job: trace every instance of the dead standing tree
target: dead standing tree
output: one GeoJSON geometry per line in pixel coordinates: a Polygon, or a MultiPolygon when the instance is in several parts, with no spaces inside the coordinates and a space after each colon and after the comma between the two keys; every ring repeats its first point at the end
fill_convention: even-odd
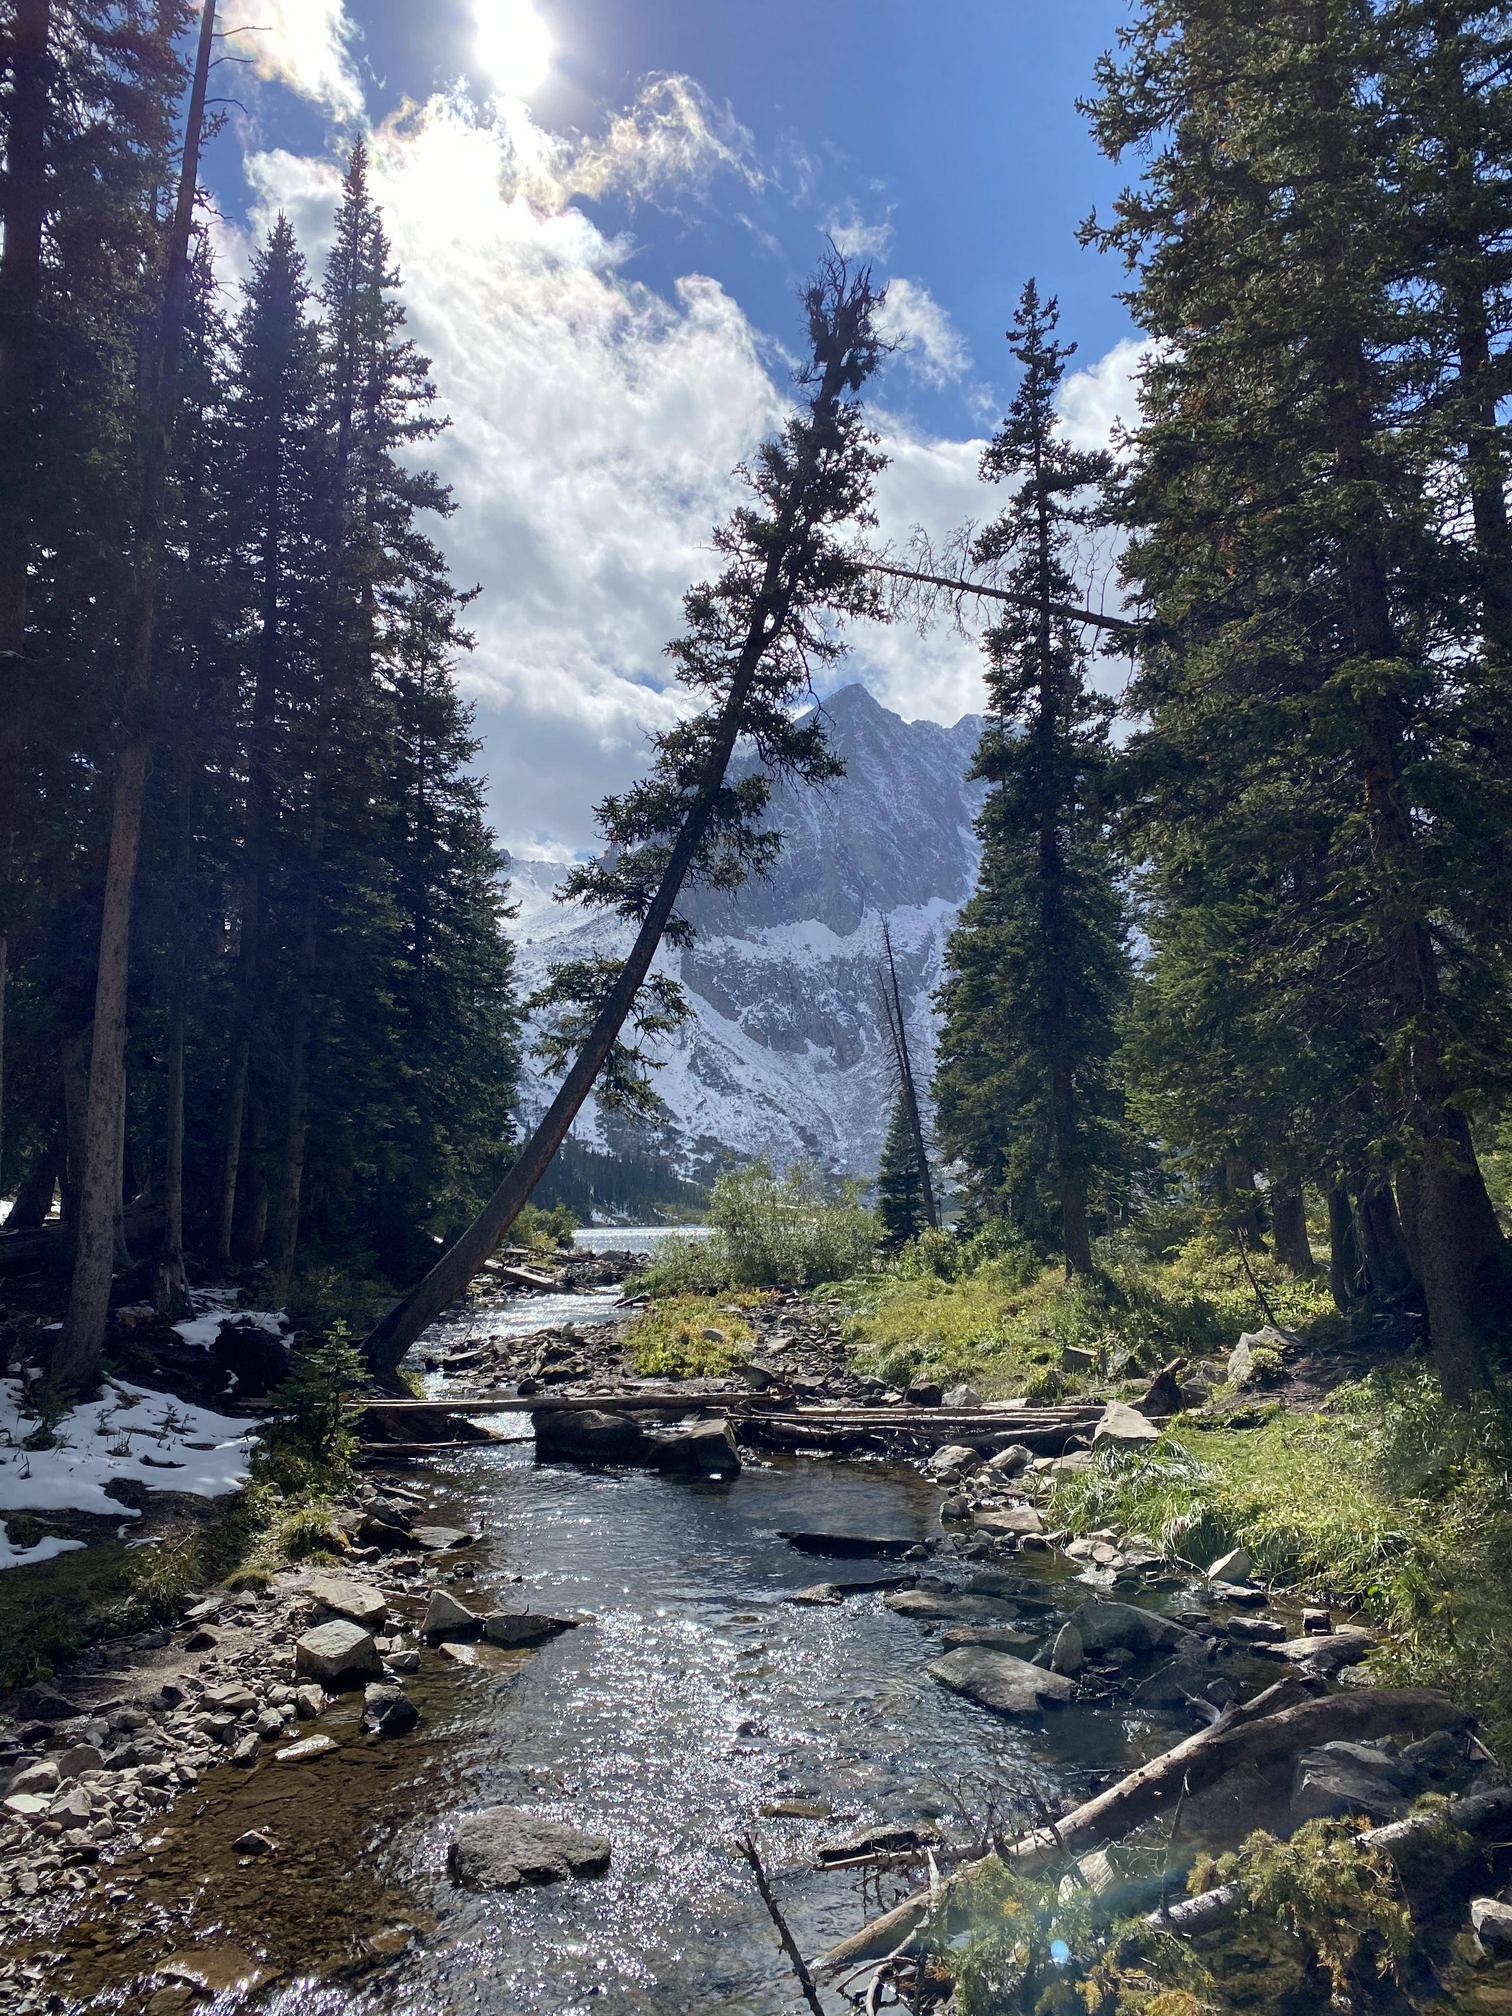
{"type": "Polygon", "coordinates": [[[861,561],[836,533],[869,522],[870,487],[882,462],[856,396],[882,354],[873,319],[881,298],[865,269],[853,273],[838,255],[829,256],[804,294],[811,353],[800,380],[809,398],[745,473],[751,495],[715,537],[724,570],[687,594],[685,633],[668,648],[684,686],[707,701],[706,710],[656,737],[657,760],[649,777],[599,809],[609,851],[570,876],[563,895],[612,909],[639,928],[625,961],[579,962],[570,976],[571,1013],[587,1033],[552,1103],[495,1193],[419,1284],[390,1309],[364,1340],[368,1360],[379,1371],[392,1371],[427,1324],[460,1296],[524,1207],[600,1074],[626,1064],[620,1033],[633,1017],[661,943],[687,944],[692,927],[674,913],[685,883],[730,889],[774,860],[779,837],[758,827],[775,776],[816,781],[837,772],[818,725],[795,723],[791,703],[809,688],[812,669],[840,655],[838,624],[849,616],[881,614],[879,594],[861,561]],[[740,741],[753,745],[760,767],[732,784],[726,775],[740,741]]]}

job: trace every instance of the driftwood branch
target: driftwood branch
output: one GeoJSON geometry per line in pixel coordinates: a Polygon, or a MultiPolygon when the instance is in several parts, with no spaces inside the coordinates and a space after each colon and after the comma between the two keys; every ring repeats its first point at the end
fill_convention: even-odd
{"type": "Polygon", "coordinates": [[[762,1901],[777,1932],[806,2002],[814,2016],[825,2016],[812,1976],[770,1887],[754,1836],[748,1832],[737,1839],[736,1847],[751,1869],[762,1901]]]}
{"type": "MultiPolygon", "coordinates": [[[[1411,1727],[1421,1731],[1468,1725],[1468,1716],[1444,1695],[1426,1690],[1370,1689],[1306,1699],[1300,1679],[1289,1676],[1131,1773],[1054,1823],[1034,1829],[1006,1846],[997,1859],[1027,1873],[1122,1837],[1176,1796],[1201,1789],[1237,1765],[1297,1752],[1331,1740],[1368,1740],[1411,1727]]],[[[884,1954],[919,1930],[931,1914],[930,1895],[918,1892],[829,1951],[817,1965],[827,1975],[884,1954]]],[[[994,1858],[984,1857],[957,1870],[951,1884],[975,1874],[994,1858]]]]}

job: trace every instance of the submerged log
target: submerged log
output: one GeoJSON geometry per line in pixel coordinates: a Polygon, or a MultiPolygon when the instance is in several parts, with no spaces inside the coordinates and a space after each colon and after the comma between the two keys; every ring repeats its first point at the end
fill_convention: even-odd
{"type": "MultiPolygon", "coordinates": [[[[1369,1689],[1308,1698],[1301,1680],[1288,1676],[1239,1707],[1226,1709],[1215,1722],[1130,1773],[1059,1820],[1021,1836],[1000,1854],[964,1866],[952,1880],[975,1873],[996,1859],[1028,1873],[1122,1837],[1170,1801],[1207,1786],[1236,1765],[1292,1756],[1330,1740],[1369,1740],[1410,1728],[1419,1731],[1468,1726],[1471,1718],[1444,1695],[1426,1690],[1369,1689]]],[[[922,1927],[938,1904],[927,1893],[917,1893],[830,1950],[819,1965],[831,1974],[893,1951],[922,1927]]]]}

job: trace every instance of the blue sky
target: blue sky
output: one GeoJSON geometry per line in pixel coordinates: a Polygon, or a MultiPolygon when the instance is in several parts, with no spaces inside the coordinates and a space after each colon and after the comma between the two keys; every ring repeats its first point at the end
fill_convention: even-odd
{"type": "MultiPolygon", "coordinates": [[[[646,733],[676,709],[659,646],[675,630],[681,589],[706,566],[708,527],[730,506],[733,467],[779,414],[799,328],[793,294],[829,232],[889,279],[896,353],[876,385],[876,419],[894,459],[878,494],[885,531],[901,539],[919,522],[937,536],[991,506],[975,479],[976,457],[1008,388],[1005,325],[1027,274],[1061,297],[1064,332],[1081,346],[1066,402],[1068,423],[1090,441],[1127,409],[1136,344],[1113,263],[1076,245],[1076,224],[1120,186],[1074,108],[1125,10],[1113,0],[1076,0],[1058,9],[1019,0],[808,0],[434,0],[222,0],[243,63],[217,73],[239,104],[207,163],[228,285],[277,209],[286,208],[318,267],[343,148],[368,131],[415,335],[433,355],[441,401],[455,421],[437,456],[460,506],[444,537],[460,577],[481,582],[477,650],[462,676],[477,703],[494,820],[512,848],[560,852],[590,843],[592,802],[639,767],[646,733]]],[[[978,704],[979,674],[972,640],[893,626],[859,635],[849,668],[903,715],[952,719],[978,704]]]]}

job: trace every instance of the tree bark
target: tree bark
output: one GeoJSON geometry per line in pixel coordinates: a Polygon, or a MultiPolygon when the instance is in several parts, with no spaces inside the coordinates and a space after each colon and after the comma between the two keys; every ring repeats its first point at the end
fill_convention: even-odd
{"type": "Polygon", "coordinates": [[[1302,1186],[1292,1178],[1275,1176],[1270,1191],[1272,1238],[1276,1259],[1297,1279],[1310,1279],[1317,1271],[1308,1235],[1302,1186]]]}
{"type": "Polygon", "coordinates": [[[45,206],[50,0],[16,0],[8,51],[11,84],[4,172],[4,230],[0,250],[0,1182],[4,1177],[6,1022],[10,946],[6,920],[19,831],[19,807],[29,694],[25,682],[28,565],[32,540],[32,475],[35,446],[35,404],[41,347],[39,322],[45,206]]]}
{"type": "Polygon", "coordinates": [[[230,1266],[250,1061],[250,1042],[244,1034],[234,1039],[223,1107],[212,1216],[211,1257],[218,1270],[230,1266]]]}
{"type": "MultiPolygon", "coordinates": [[[[768,550],[761,581],[707,756],[699,772],[690,803],[632,947],[559,1091],[512,1167],[478,1215],[416,1287],[390,1309],[363,1341],[366,1355],[376,1370],[393,1371],[426,1325],[459,1296],[502,1239],[544,1173],[602,1069],[648,973],[704,834],[740,734],[747,704],[770,644],[784,632],[797,591],[788,569],[812,469],[794,470],[768,550]]],[[[847,383],[853,332],[846,325],[827,331],[822,340],[823,372],[811,408],[817,422],[832,424],[847,383]]]]}
{"type": "Polygon", "coordinates": [[[52,1207],[62,1155],[61,1122],[48,1128],[35,1147],[4,1224],[6,1231],[32,1230],[44,1226],[52,1207]]]}
{"type": "Polygon", "coordinates": [[[61,1385],[78,1391],[95,1385],[107,1321],[113,1262],[113,1221],[119,1190],[119,1131],[124,1118],[124,1061],[133,897],[151,746],[150,701],[164,546],[164,501],[188,298],[189,250],[216,0],[204,0],[187,117],[177,200],[166,252],[164,295],[149,395],[145,402],[141,518],[135,567],[133,619],[122,695],[123,741],[116,772],[98,954],[94,1026],[75,1261],[68,1308],[51,1369],[61,1385]]]}
{"type": "Polygon", "coordinates": [[[1356,1215],[1363,1261],[1374,1293],[1390,1300],[1399,1297],[1414,1285],[1414,1277],[1394,1199],[1389,1185],[1377,1177],[1360,1180],[1356,1187],[1357,1205],[1356,1215]]]}

